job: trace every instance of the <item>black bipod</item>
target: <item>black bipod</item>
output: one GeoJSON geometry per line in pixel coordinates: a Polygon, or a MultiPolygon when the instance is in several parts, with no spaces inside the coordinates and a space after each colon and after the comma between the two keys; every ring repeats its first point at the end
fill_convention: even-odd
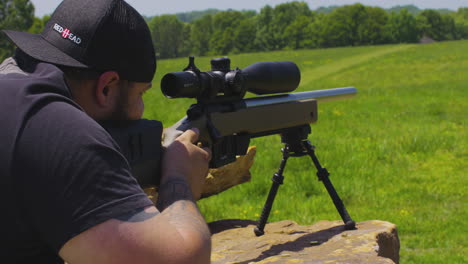
{"type": "Polygon", "coordinates": [[[283,174],[287,161],[289,157],[301,157],[306,155],[310,156],[317,170],[317,175],[320,181],[322,181],[334,203],[345,225],[345,230],[350,230],[355,229],[355,223],[351,218],[344,205],[337,193],[329,178],[329,174],[327,170],[321,166],[315,154],[314,147],[307,139],[308,135],[311,133],[311,129],[309,125],[302,126],[288,129],[281,133],[281,141],[286,145],[282,149],[283,157],[279,168],[272,178],[272,185],[261,214],[260,219],[257,225],[254,229],[256,236],[262,236],[264,233],[264,228],[267,222],[275,198],[279,187],[283,182],[284,178],[283,174]]]}

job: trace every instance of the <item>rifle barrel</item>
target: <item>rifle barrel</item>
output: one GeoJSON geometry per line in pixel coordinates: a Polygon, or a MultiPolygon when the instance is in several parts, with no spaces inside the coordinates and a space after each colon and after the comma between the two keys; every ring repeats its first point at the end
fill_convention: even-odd
{"type": "Polygon", "coordinates": [[[292,93],[279,95],[265,96],[245,99],[244,101],[247,108],[255,107],[274,104],[281,103],[304,100],[309,99],[315,99],[320,102],[336,100],[342,99],[354,96],[357,92],[357,89],[354,87],[344,87],[342,88],[338,88],[312,91],[292,93]]]}

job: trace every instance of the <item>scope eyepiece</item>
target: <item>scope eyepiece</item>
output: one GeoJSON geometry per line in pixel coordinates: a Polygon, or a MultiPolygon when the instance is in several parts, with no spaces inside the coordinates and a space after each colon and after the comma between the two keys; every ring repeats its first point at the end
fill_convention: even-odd
{"type": "Polygon", "coordinates": [[[196,73],[192,71],[185,71],[181,72],[175,72],[166,74],[163,78],[161,82],[161,88],[164,95],[169,98],[178,98],[182,97],[193,98],[197,97],[201,92],[199,79],[196,73]]]}

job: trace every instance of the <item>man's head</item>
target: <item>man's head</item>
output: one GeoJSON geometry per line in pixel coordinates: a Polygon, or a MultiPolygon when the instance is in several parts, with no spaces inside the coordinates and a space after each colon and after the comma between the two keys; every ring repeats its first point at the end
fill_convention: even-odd
{"type": "MultiPolygon", "coordinates": [[[[135,105],[142,104],[141,98],[133,102],[126,102],[126,98],[119,98],[123,96],[129,96],[129,100],[135,94],[139,94],[150,85],[156,69],[156,61],[150,33],[147,24],[138,12],[122,0],[64,0],[53,13],[43,32],[39,34],[9,31],[4,31],[7,35],[24,53],[37,60],[54,64],[63,69],[75,99],[89,113],[87,108],[89,104],[94,103],[92,111],[99,110],[98,116],[92,115],[95,119],[123,117],[136,118],[135,105]],[[109,114],[109,106],[124,106],[132,112],[127,115],[116,113],[109,114]],[[89,102],[90,91],[89,87],[93,88],[93,102],[89,102]],[[85,102],[79,100],[89,100],[85,102]]],[[[112,112],[120,112],[118,108],[112,112]]]]}
{"type": "Polygon", "coordinates": [[[151,82],[131,82],[127,80],[122,80],[117,72],[113,71],[97,72],[88,69],[62,68],[64,72],[74,100],[83,107],[87,114],[96,120],[136,120],[141,118],[144,110],[144,106],[142,96],[151,86],[151,82]]]}

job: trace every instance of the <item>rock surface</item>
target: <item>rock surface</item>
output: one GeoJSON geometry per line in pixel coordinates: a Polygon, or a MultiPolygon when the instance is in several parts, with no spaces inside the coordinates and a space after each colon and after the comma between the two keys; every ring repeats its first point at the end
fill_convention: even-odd
{"type": "Polygon", "coordinates": [[[300,226],[290,220],[266,224],[265,235],[257,238],[253,232],[256,222],[247,220],[221,220],[209,224],[212,232],[212,264],[222,264],[235,263],[239,264],[260,263],[315,263],[395,263],[399,263],[399,241],[396,227],[393,223],[375,220],[357,223],[357,230],[345,230],[342,221],[322,221],[310,226],[300,226]]]}

